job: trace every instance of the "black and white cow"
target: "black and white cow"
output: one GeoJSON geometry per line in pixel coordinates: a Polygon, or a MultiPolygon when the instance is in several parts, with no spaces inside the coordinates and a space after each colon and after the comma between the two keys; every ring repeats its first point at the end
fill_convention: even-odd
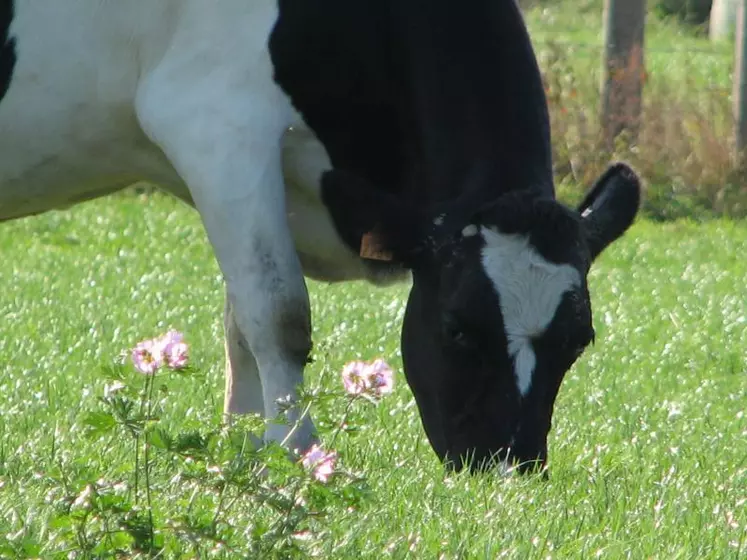
{"type": "MultiPolygon", "coordinates": [[[[520,12],[513,0],[1,0],[0,11],[0,222],[30,215],[111,193],[142,179],[152,181],[198,209],[226,282],[226,413],[277,415],[279,397],[296,395],[311,346],[310,312],[304,276],[330,281],[365,279],[377,284],[413,277],[401,336],[405,370],[428,436],[439,458],[460,469],[467,457],[485,466],[489,459],[544,463],[554,401],[564,374],[594,337],[586,276],[593,259],[628,228],[637,213],[640,185],[632,169],[620,164],[611,167],[576,211],[555,201],[547,108],[537,63],[520,12]],[[363,237],[379,251],[364,259],[359,254],[363,237]]],[[[315,439],[313,422],[305,417],[287,444],[303,449],[315,439]]],[[[288,426],[276,424],[266,436],[279,441],[288,435],[288,426]]]]}

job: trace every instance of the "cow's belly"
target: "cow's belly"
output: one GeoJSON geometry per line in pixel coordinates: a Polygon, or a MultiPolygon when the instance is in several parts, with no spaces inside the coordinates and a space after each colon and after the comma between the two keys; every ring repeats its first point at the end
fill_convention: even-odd
{"type": "MultiPolygon", "coordinates": [[[[61,126],[52,115],[35,114],[28,125],[21,127],[18,118],[12,122],[2,119],[3,108],[0,104],[0,128],[13,133],[0,135],[0,222],[64,207],[114,192],[142,180],[150,181],[189,203],[190,197],[187,188],[160,151],[143,135],[136,122],[125,112],[110,111],[99,120],[109,123],[108,129],[89,127],[84,141],[77,137],[73,125],[61,126]]],[[[364,261],[342,242],[319,196],[319,179],[322,172],[330,167],[326,153],[320,143],[301,125],[288,132],[285,139],[284,162],[288,222],[305,275],[314,279],[327,282],[366,280],[375,284],[384,285],[405,279],[406,272],[385,263],[364,261]]],[[[94,117],[85,117],[87,123],[97,122],[94,117]]]]}
{"type": "MultiPolygon", "coordinates": [[[[45,125],[44,121],[31,123],[25,131],[12,130],[15,134],[0,134],[0,222],[65,207],[111,193],[143,180],[175,187],[181,182],[160,151],[145,138],[135,126],[123,126],[116,131],[89,130],[88,139],[81,140],[71,131],[45,125]]],[[[5,124],[0,117],[0,127],[5,124]]]]}
{"type": "Polygon", "coordinates": [[[160,151],[136,133],[114,135],[108,134],[92,135],[89,142],[78,142],[66,135],[54,136],[40,123],[36,133],[28,139],[17,133],[15,142],[6,142],[6,135],[0,136],[0,222],[62,208],[111,193],[143,180],[178,188],[179,179],[160,151]],[[68,143],[58,143],[57,139],[66,139],[68,143]]]}

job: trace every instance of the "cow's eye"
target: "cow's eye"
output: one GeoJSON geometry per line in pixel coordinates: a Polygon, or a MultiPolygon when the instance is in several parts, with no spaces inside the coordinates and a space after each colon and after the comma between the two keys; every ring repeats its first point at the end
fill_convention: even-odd
{"type": "Polygon", "coordinates": [[[470,348],[473,344],[472,337],[463,323],[453,316],[449,315],[444,319],[442,327],[444,342],[448,345],[458,349],[470,348]]]}
{"type": "Polygon", "coordinates": [[[454,343],[461,344],[465,342],[466,338],[466,333],[462,330],[458,328],[453,328],[448,330],[448,334],[447,335],[450,341],[454,343]]]}

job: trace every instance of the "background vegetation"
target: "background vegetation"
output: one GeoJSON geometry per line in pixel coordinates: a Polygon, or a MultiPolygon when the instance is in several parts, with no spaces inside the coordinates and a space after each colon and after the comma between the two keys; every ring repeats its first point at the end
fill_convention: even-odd
{"type": "MultiPolygon", "coordinates": [[[[408,286],[377,290],[360,283],[332,286],[309,282],[315,330],[314,363],[306,370],[312,409],[326,446],[339,452],[337,472],[325,485],[272,450],[255,453],[240,432],[220,430],[223,385],[222,282],[196,213],[160,194],[122,195],[2,226],[0,252],[0,558],[461,558],[744,558],[747,553],[747,376],[746,224],[728,217],[744,215],[744,186],[728,159],[730,46],[714,46],[677,21],[650,18],[646,118],[639,144],[613,155],[632,161],[647,178],[646,215],[666,223],[643,219],[599,260],[590,277],[598,341],[565,377],[550,439],[550,481],[530,477],[446,476],[425,439],[411,394],[400,373],[393,393],[377,404],[350,401],[341,390],[340,370],[347,360],[384,357],[401,373],[398,335],[408,286]],[[172,327],[185,332],[193,365],[188,373],[158,377],[151,397],[141,392],[146,379],[121,362],[121,352],[172,327]],[[124,385],[121,404],[111,399],[114,379],[124,385]]],[[[545,74],[552,110],[560,195],[572,201],[607,162],[597,135],[601,32],[601,4],[580,0],[571,4],[543,3],[527,13],[545,74]]]]}
{"type": "Polygon", "coordinates": [[[642,125],[638,141],[630,145],[623,137],[612,155],[605,149],[601,134],[599,93],[602,76],[602,57],[603,37],[601,0],[525,1],[526,17],[544,75],[551,111],[556,174],[563,195],[573,201],[612,158],[622,158],[633,164],[646,180],[647,190],[643,209],[649,217],[660,220],[688,216],[700,219],[722,215],[741,217],[747,216],[747,185],[745,171],[735,166],[731,155],[733,151],[731,100],[734,44],[709,42],[703,25],[684,25],[680,16],[662,16],[666,11],[651,9],[647,18],[645,54],[646,76],[642,125]]]}

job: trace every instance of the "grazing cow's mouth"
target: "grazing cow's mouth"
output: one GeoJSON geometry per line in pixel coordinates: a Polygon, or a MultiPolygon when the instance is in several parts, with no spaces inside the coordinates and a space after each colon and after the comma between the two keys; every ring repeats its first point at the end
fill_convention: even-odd
{"type": "Polygon", "coordinates": [[[454,446],[445,454],[444,463],[451,472],[459,472],[466,469],[473,473],[496,473],[503,476],[507,476],[515,474],[524,474],[541,473],[546,476],[547,468],[547,456],[546,452],[527,453],[517,454],[512,441],[510,445],[488,449],[479,449],[474,447],[460,446],[454,446]]]}
{"type": "Polygon", "coordinates": [[[504,477],[511,476],[515,474],[527,474],[540,473],[544,476],[548,475],[546,461],[540,458],[528,460],[521,460],[510,457],[506,459],[501,459],[496,456],[480,461],[462,461],[461,464],[447,463],[451,465],[451,471],[459,472],[468,466],[471,473],[494,473],[504,477]]]}
{"type": "Polygon", "coordinates": [[[506,471],[511,467],[510,452],[507,448],[500,448],[497,450],[492,450],[478,449],[473,447],[459,446],[453,446],[451,450],[447,452],[444,461],[448,469],[454,472],[460,472],[465,469],[474,472],[506,471]]]}

